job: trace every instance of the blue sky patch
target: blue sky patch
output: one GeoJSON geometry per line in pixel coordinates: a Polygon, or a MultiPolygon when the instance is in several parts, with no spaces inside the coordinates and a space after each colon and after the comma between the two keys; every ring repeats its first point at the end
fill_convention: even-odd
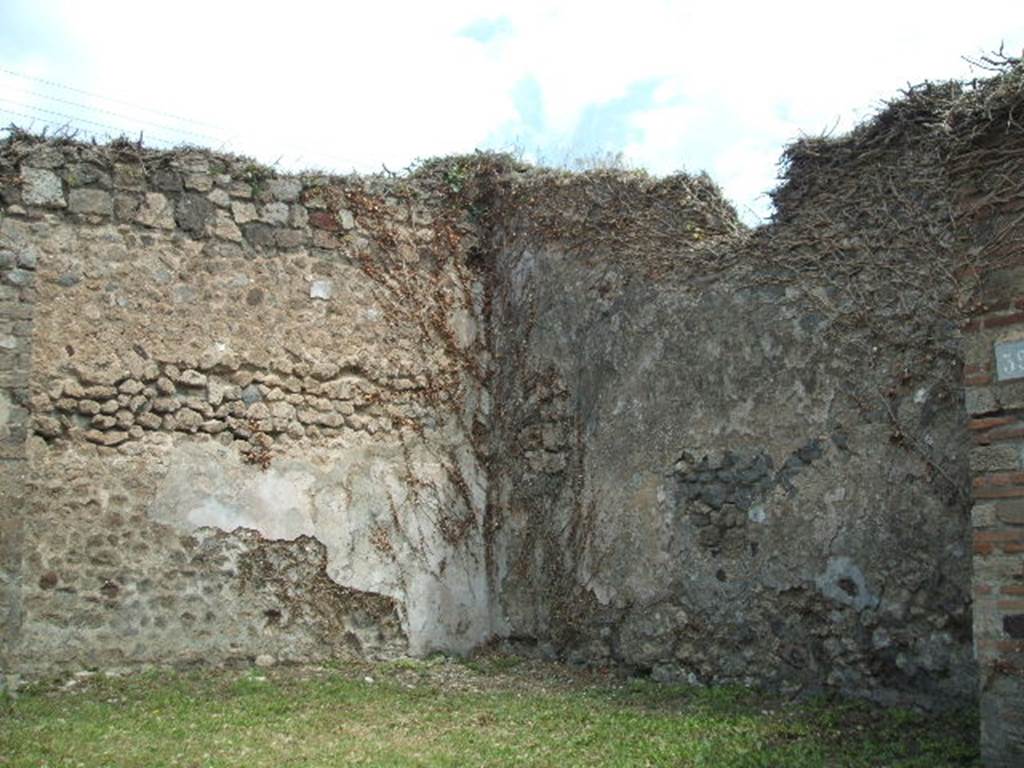
{"type": "Polygon", "coordinates": [[[497,39],[511,34],[513,30],[510,20],[504,17],[499,17],[492,19],[482,19],[474,21],[459,31],[459,35],[486,45],[497,39]]]}

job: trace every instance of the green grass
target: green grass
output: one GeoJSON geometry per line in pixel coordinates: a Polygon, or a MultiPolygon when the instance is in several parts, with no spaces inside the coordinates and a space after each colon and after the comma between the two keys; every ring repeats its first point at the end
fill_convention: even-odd
{"type": "Polygon", "coordinates": [[[881,710],[860,704],[819,702],[799,705],[736,688],[700,689],[573,672],[562,667],[495,657],[465,665],[438,660],[316,669],[275,668],[270,670],[155,672],[120,678],[91,677],[71,687],[33,688],[0,706],[0,766],[617,766],[977,766],[976,720],[971,712],[931,716],[900,710],[881,710]]]}

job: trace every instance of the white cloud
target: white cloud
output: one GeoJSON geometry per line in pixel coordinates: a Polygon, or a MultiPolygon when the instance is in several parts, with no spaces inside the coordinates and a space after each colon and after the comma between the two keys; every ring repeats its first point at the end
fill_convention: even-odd
{"type": "MultiPolygon", "coordinates": [[[[765,211],[762,193],[774,185],[775,162],[784,143],[800,134],[851,126],[907,82],[971,75],[960,56],[991,49],[1003,39],[1017,52],[1024,44],[1024,17],[1019,2],[997,0],[968,7],[953,2],[899,3],[866,0],[853,6],[815,2],[675,2],[639,0],[624,4],[467,1],[435,3],[213,2],[139,3],[122,0],[94,3],[54,1],[21,7],[50,16],[30,51],[1,63],[17,70],[218,126],[196,126],[108,102],[89,102],[118,114],[89,113],[93,119],[156,137],[162,133],[153,123],[225,137],[226,148],[289,164],[377,170],[382,162],[396,170],[418,157],[471,150],[526,127],[513,99],[516,85],[531,77],[538,85],[543,105],[543,140],[561,152],[587,108],[622,98],[639,82],[658,82],[648,103],[621,117],[634,135],[621,146],[579,147],[579,152],[618,151],[658,172],[708,169],[740,206],[765,211]],[[483,43],[460,33],[483,20],[501,20],[501,33],[483,43]]],[[[9,78],[0,78],[0,96],[40,108],[38,102],[9,78]]],[[[18,24],[18,2],[0,11],[0,25],[18,24]]],[[[83,104],[86,96],[39,88],[83,104]]],[[[63,111],[84,116],[82,109],[64,103],[63,111]]]]}

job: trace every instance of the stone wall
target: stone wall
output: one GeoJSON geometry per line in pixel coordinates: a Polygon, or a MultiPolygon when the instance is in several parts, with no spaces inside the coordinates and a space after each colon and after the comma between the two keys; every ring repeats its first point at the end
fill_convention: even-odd
{"type": "MultiPolygon", "coordinates": [[[[640,177],[624,180],[599,214],[622,221],[587,221],[594,231],[639,233],[634,243],[575,239],[573,223],[590,216],[600,179],[565,183],[555,196],[537,188],[506,215],[512,224],[500,240],[494,306],[496,381],[491,513],[504,534],[497,562],[500,603],[518,644],[590,663],[631,665],[664,680],[762,685],[794,693],[831,689],[882,700],[937,704],[971,697],[976,681],[971,652],[967,472],[956,325],[941,313],[950,295],[932,295],[937,252],[905,248],[894,229],[871,228],[870,241],[856,229],[868,213],[831,198],[834,188],[805,193],[798,212],[783,209],[778,224],[751,237],[701,180],[651,182],[640,177]],[[840,277],[853,268],[891,272],[868,293],[840,277]],[[670,249],[642,247],[663,234],[675,245],[670,249]],[[831,257],[836,243],[845,243],[841,261],[831,257]],[[793,258],[798,240],[808,258],[793,258]]],[[[843,183],[854,188],[874,183],[878,168],[848,163],[843,183]]],[[[942,220],[940,205],[912,212],[942,220]]],[[[917,139],[907,136],[893,153],[907,152],[917,139]]],[[[859,189],[865,209],[878,198],[859,189]]]]}
{"type": "Polygon", "coordinates": [[[491,635],[481,531],[487,484],[472,442],[485,406],[477,368],[482,287],[464,259],[474,240],[472,225],[429,190],[405,182],[277,176],[245,161],[197,152],[156,153],[120,144],[102,148],[21,138],[4,146],[0,166],[2,189],[4,471],[27,484],[24,504],[4,507],[5,666],[30,675],[60,667],[200,659],[214,661],[268,654],[284,659],[315,659],[347,653],[378,655],[468,650],[491,635]]]}
{"type": "Polygon", "coordinates": [[[0,439],[5,505],[0,513],[3,669],[33,675],[75,666],[242,659],[268,654],[288,660],[469,650],[496,636],[525,652],[646,671],[658,679],[752,684],[803,694],[830,689],[883,701],[946,705],[974,695],[980,665],[989,759],[1018,748],[1020,569],[1018,383],[994,382],[995,344],[1012,340],[1021,326],[1020,249],[1021,77],[1020,65],[985,85],[922,85],[847,136],[804,140],[789,148],[772,224],[750,232],[706,177],[545,171],[487,154],[432,161],[406,177],[284,177],[243,160],[190,150],[161,153],[121,143],[98,147],[17,135],[0,149],[0,363],[0,439]],[[974,473],[975,612],[972,638],[969,537],[974,473]]]}
{"type": "Polygon", "coordinates": [[[4,686],[3,673],[15,669],[11,654],[21,626],[21,573],[23,512],[25,488],[28,472],[25,449],[26,436],[29,426],[29,385],[36,256],[31,247],[8,248],[0,241],[0,495],[3,499],[0,509],[0,687],[4,686]]]}

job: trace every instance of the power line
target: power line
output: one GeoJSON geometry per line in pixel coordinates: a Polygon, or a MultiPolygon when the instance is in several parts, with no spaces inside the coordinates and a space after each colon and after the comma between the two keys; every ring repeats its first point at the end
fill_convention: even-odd
{"type": "MultiPolygon", "coordinates": [[[[121,136],[126,135],[123,129],[83,118],[16,102],[12,100],[0,98],[0,100],[15,104],[25,109],[42,112],[62,118],[61,122],[38,115],[32,115],[0,106],[0,113],[61,129],[68,128],[81,128],[76,123],[87,123],[115,132],[111,135],[121,136]]],[[[328,160],[325,170],[332,166],[339,172],[346,172],[343,168],[347,166],[348,170],[354,171],[358,164],[350,158],[344,158],[324,152],[303,150],[291,156],[291,165],[297,169],[308,170],[309,167],[302,164],[308,160],[314,169],[317,165],[316,160],[328,160]]],[[[172,149],[181,144],[168,139],[144,134],[144,144],[156,143],[172,149]]],[[[229,145],[225,140],[216,151],[238,151],[229,149],[229,145]]],[[[99,135],[94,130],[82,129],[93,135],[99,135]]],[[[7,131],[10,127],[0,127],[0,131],[7,131]]],[[[286,152],[281,158],[290,157],[286,152]]]]}
{"type": "MultiPolygon", "coordinates": [[[[115,133],[109,135],[126,135],[124,130],[107,124],[30,105],[24,104],[0,97],[0,102],[7,102],[28,110],[36,111],[62,118],[62,121],[54,120],[38,115],[30,115],[4,107],[0,107],[0,113],[42,123],[56,127],[79,127],[77,123],[85,123],[106,129],[115,133]]],[[[297,154],[293,158],[296,166],[308,156],[313,162],[318,158],[331,161],[354,168],[356,164],[352,160],[320,152],[297,154]]],[[[144,134],[144,143],[158,143],[170,148],[176,147],[179,143],[163,137],[144,134]]],[[[227,146],[225,142],[220,146],[227,146]]],[[[0,130],[8,130],[1,127],[0,130]]]]}
{"type": "MultiPolygon", "coordinates": [[[[61,118],[66,122],[59,122],[35,115],[27,115],[23,113],[0,107],[0,111],[23,118],[40,121],[52,125],[64,125],[71,126],[77,123],[84,123],[97,126],[115,132],[110,136],[118,136],[125,135],[123,129],[74,116],[24,104],[6,99],[0,98],[0,102],[10,103],[20,108],[39,112],[61,118]]],[[[150,137],[145,140],[164,144],[170,147],[175,146],[175,142],[161,137],[150,137]]]]}
{"type": "MultiPolygon", "coordinates": [[[[53,128],[60,132],[69,131],[69,137],[77,135],[82,130],[71,122],[54,120],[37,115],[26,114],[18,111],[0,107],[0,115],[5,115],[13,119],[9,124],[0,126],[0,132],[8,132],[14,129],[34,130],[39,124],[45,128],[53,128]]],[[[85,135],[96,136],[90,132],[85,135]]]]}
{"type": "Polygon", "coordinates": [[[60,89],[74,92],[140,110],[192,124],[199,125],[218,130],[223,130],[220,126],[183,117],[175,114],[154,109],[140,105],[77,88],[59,82],[31,76],[20,73],[0,65],[0,72],[16,77],[60,89]]]}
{"type": "MultiPolygon", "coordinates": [[[[60,127],[67,127],[68,124],[64,123],[57,123],[41,117],[28,115],[18,112],[2,108],[0,108],[0,114],[4,114],[19,118],[26,119],[34,123],[37,121],[46,125],[50,125],[60,127]]],[[[0,131],[9,131],[12,126],[7,126],[5,127],[0,127],[0,131]]]]}
{"type": "Polygon", "coordinates": [[[33,96],[90,111],[124,119],[135,123],[142,124],[184,135],[216,142],[223,141],[218,137],[207,134],[194,132],[179,128],[158,123],[93,106],[33,91],[24,91],[26,95],[33,96]]]}
{"type": "MultiPolygon", "coordinates": [[[[143,132],[145,141],[158,143],[172,148],[180,143],[190,143],[211,144],[219,151],[245,151],[244,148],[230,149],[232,140],[159,123],[76,101],[33,91],[24,91],[27,95],[62,104],[90,113],[106,115],[137,124],[147,125],[183,138],[179,141],[160,135],[151,136],[143,132]]],[[[64,123],[35,115],[28,115],[8,109],[0,109],[5,113],[55,126],[70,125],[96,135],[95,129],[84,128],[81,124],[97,127],[109,132],[111,137],[126,135],[126,129],[103,122],[7,98],[0,97],[0,102],[11,104],[22,110],[41,113],[68,121],[64,123]]],[[[212,123],[192,119],[75,87],[56,81],[31,76],[0,66],[0,72],[25,80],[98,99],[196,126],[206,126],[226,133],[225,129],[212,123]]],[[[296,165],[307,158],[315,163],[317,159],[325,161],[327,166],[355,168],[360,164],[351,159],[304,147],[299,151],[293,153],[296,165]]],[[[300,146],[286,139],[282,143],[296,149],[300,146]]]]}

